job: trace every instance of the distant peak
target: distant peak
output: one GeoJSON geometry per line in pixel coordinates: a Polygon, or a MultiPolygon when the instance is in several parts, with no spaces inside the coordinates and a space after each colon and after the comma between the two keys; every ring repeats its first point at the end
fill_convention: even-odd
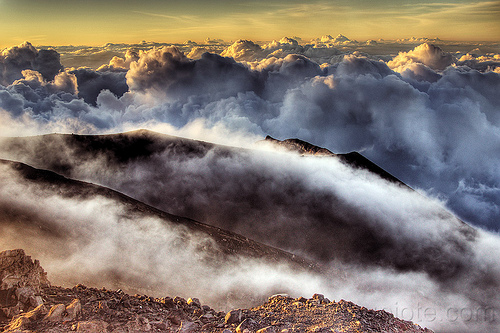
{"type": "Polygon", "coordinates": [[[285,148],[285,149],[293,152],[297,152],[302,155],[328,156],[335,156],[335,154],[328,149],[317,146],[305,141],[298,139],[299,138],[288,139],[281,141],[272,137],[267,135],[264,141],[269,142],[275,145],[285,148]]]}

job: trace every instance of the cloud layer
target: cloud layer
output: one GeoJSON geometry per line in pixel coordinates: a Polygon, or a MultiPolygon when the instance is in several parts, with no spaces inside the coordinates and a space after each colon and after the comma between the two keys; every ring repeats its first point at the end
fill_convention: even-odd
{"type": "Polygon", "coordinates": [[[476,50],[453,54],[427,43],[389,58],[350,51],[346,55],[335,48],[345,44],[360,45],[341,37],[333,38],[327,36],[307,45],[287,37],[262,46],[250,41],[238,41],[221,51],[223,56],[206,52],[194,61],[185,55],[193,45],[173,46],[145,45],[149,50],[129,51],[124,58],[114,58],[110,63],[95,70],[88,68],[62,69],[58,54],[52,50],[37,50],[29,43],[2,51],[1,61],[3,68],[0,90],[0,116],[3,135],[21,135],[52,132],[102,133],[143,127],[169,133],[233,144],[244,144],[268,134],[280,138],[297,137],[338,152],[359,151],[410,185],[447,201],[449,207],[463,219],[490,229],[500,230],[500,180],[498,176],[500,140],[497,133],[500,125],[498,56],[476,50]]]}

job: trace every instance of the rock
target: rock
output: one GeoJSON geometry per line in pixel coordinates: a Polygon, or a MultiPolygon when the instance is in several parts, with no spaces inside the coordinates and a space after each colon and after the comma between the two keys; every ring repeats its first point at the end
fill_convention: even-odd
{"type": "Polygon", "coordinates": [[[227,313],[225,317],[225,323],[228,324],[240,324],[243,318],[243,314],[241,310],[239,309],[235,310],[232,310],[227,313]]]}
{"type": "Polygon", "coordinates": [[[157,330],[164,331],[168,330],[169,328],[169,324],[162,321],[153,321],[149,323],[153,326],[151,327],[157,330]]]}
{"type": "Polygon", "coordinates": [[[173,299],[174,303],[175,303],[181,306],[183,306],[187,305],[187,303],[185,299],[181,297],[177,296],[173,299]]]}
{"type": "Polygon", "coordinates": [[[314,294],[312,298],[320,301],[324,300],[325,298],[323,294],[314,294]]]}
{"type": "Polygon", "coordinates": [[[172,314],[174,315],[170,315],[167,319],[173,324],[176,325],[180,325],[182,323],[181,319],[178,315],[172,314]]]}
{"type": "Polygon", "coordinates": [[[216,317],[211,313],[206,313],[208,314],[205,314],[201,316],[200,315],[200,319],[212,320],[216,317]]]}
{"type": "Polygon", "coordinates": [[[4,332],[11,332],[22,329],[28,324],[43,317],[47,313],[47,309],[44,305],[40,305],[31,311],[17,316],[17,317],[13,318],[9,325],[5,328],[4,332]]]}
{"type": "Polygon", "coordinates": [[[179,333],[185,333],[198,332],[200,328],[200,325],[196,323],[192,322],[184,321],[181,324],[181,325],[177,331],[179,333]]]}
{"type": "Polygon", "coordinates": [[[194,316],[199,317],[203,315],[204,314],[203,310],[202,310],[199,308],[195,307],[194,311],[192,312],[194,316]]]}
{"type": "Polygon", "coordinates": [[[76,319],[77,317],[81,312],[82,308],[81,303],[79,299],[75,299],[66,307],[67,317],[64,319],[67,321],[72,321],[76,319]]]}
{"type": "Polygon", "coordinates": [[[0,252],[0,289],[5,290],[14,287],[32,287],[36,292],[40,292],[40,288],[43,287],[49,286],[50,284],[47,278],[47,274],[40,265],[39,260],[32,261],[30,256],[27,256],[23,249],[17,249],[15,250],[9,250],[0,252]]]}
{"type": "Polygon", "coordinates": [[[257,333],[275,333],[277,332],[275,327],[271,326],[267,326],[267,327],[261,329],[256,332],[257,333]]]}
{"type": "Polygon", "coordinates": [[[160,298],[160,303],[164,304],[167,308],[174,308],[176,307],[175,303],[173,299],[169,297],[165,297],[161,299],[160,298]]]}
{"type": "Polygon", "coordinates": [[[57,321],[61,321],[63,320],[63,316],[66,310],[66,308],[64,304],[59,304],[52,306],[49,312],[46,316],[45,318],[46,320],[55,322],[57,321]]]}
{"type": "Polygon", "coordinates": [[[19,314],[24,311],[28,311],[37,307],[43,303],[43,299],[39,296],[42,287],[46,287],[50,286],[47,275],[37,260],[32,261],[30,257],[25,254],[24,250],[19,249],[15,250],[9,250],[0,252],[0,307],[7,318],[11,318],[19,314]]]}
{"type": "Polygon", "coordinates": [[[241,322],[236,329],[236,332],[239,333],[244,333],[245,331],[254,332],[259,329],[259,324],[254,320],[250,318],[248,318],[241,322]]]}
{"type": "Polygon", "coordinates": [[[95,320],[91,321],[83,321],[78,323],[77,327],[76,332],[81,333],[102,333],[107,332],[107,329],[109,325],[107,322],[100,320],[95,320]]]}
{"type": "Polygon", "coordinates": [[[189,305],[196,306],[196,307],[201,308],[201,303],[199,299],[197,298],[190,298],[187,300],[187,304],[189,305]]]}
{"type": "Polygon", "coordinates": [[[129,321],[127,324],[128,332],[131,333],[136,333],[147,332],[151,331],[151,326],[148,319],[147,318],[142,316],[138,316],[135,321],[129,321]]]}

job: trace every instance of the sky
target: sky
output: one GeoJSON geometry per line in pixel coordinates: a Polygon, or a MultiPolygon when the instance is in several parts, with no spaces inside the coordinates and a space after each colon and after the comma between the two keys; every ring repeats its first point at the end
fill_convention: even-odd
{"type": "Polygon", "coordinates": [[[436,37],[449,40],[498,41],[500,34],[500,1],[421,1],[395,0],[373,1],[362,0],[348,1],[287,1],[281,0],[259,1],[236,1],[224,0],[215,2],[198,0],[174,1],[102,1],[48,0],[44,1],[26,0],[0,0],[0,47],[6,47],[28,41],[36,45],[101,45],[108,42],[121,43],[135,43],[145,40],[180,42],[188,40],[201,41],[207,38],[267,40],[278,39],[286,35],[309,39],[328,34],[336,35],[342,33],[350,38],[362,40],[385,38],[436,37]]]}

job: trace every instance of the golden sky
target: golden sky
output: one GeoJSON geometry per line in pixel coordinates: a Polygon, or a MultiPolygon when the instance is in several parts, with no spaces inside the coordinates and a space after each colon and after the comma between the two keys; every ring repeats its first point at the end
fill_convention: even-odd
{"type": "Polygon", "coordinates": [[[425,1],[395,0],[373,1],[364,0],[314,1],[275,0],[259,1],[233,1],[229,0],[213,1],[192,0],[176,1],[139,1],[123,0],[119,1],[33,0],[0,0],[0,47],[12,46],[27,40],[37,45],[101,45],[107,42],[137,43],[143,40],[165,42],[201,41],[206,38],[268,40],[289,36],[298,36],[306,40],[328,34],[332,35],[343,34],[352,39],[362,40],[383,38],[390,39],[416,37],[436,37],[449,40],[500,41],[500,1],[425,1]]]}

